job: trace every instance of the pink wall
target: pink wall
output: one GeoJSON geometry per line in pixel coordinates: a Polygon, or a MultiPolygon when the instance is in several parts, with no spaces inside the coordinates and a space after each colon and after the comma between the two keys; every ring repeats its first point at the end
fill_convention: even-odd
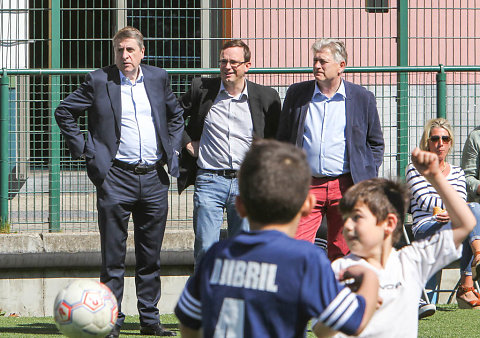
{"type": "Polygon", "coordinates": [[[409,59],[411,65],[476,65],[480,64],[480,1],[474,0],[454,0],[432,1],[410,1],[409,31],[411,37],[409,59]],[[440,9],[430,9],[434,6],[440,9]]]}
{"type": "MultiPolygon", "coordinates": [[[[364,0],[232,0],[232,37],[245,39],[252,50],[253,67],[311,67],[310,45],[317,39],[323,37],[332,37],[342,39],[346,43],[349,56],[348,67],[372,66],[393,66],[397,64],[396,50],[397,18],[396,0],[390,0],[390,9],[388,13],[366,13],[364,0]]],[[[435,65],[480,65],[480,0],[409,0],[409,62],[412,66],[435,65]]],[[[356,75],[363,77],[365,81],[370,82],[367,75],[356,75]]],[[[393,77],[388,77],[387,82],[391,82],[393,77]]]]}

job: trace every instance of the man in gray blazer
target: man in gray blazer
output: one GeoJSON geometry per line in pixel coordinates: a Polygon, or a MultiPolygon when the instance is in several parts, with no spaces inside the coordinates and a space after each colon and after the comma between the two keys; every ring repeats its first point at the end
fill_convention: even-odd
{"type": "Polygon", "coordinates": [[[463,148],[461,165],[465,173],[467,194],[467,200],[470,202],[480,202],[480,170],[479,172],[480,164],[480,127],[476,127],[468,136],[463,148]]]}
{"type": "Polygon", "coordinates": [[[113,39],[115,65],[99,69],[87,75],[85,82],[76,90],[64,99],[55,112],[55,117],[74,159],[83,158],[86,162],[88,176],[97,188],[97,204],[102,256],[102,263],[100,280],[110,288],[116,297],[119,305],[119,313],[115,327],[107,337],[118,337],[125,316],[121,311],[124,283],[127,230],[129,219],[132,214],[134,226],[136,265],[135,278],[141,327],[140,332],[146,335],[171,336],[176,334],[163,328],[159,321],[158,302],[160,298],[160,252],[165,229],[168,208],[167,197],[169,179],[163,165],[167,164],[169,173],[174,176],[179,175],[178,158],[184,126],[181,108],[169,85],[167,73],[162,69],[146,65],[140,66],[145,51],[142,33],[133,27],[125,27],[117,32],[113,39]],[[88,129],[86,140],[78,125],[76,120],[88,110],[88,129]]]}
{"type": "Polygon", "coordinates": [[[232,40],[224,44],[220,53],[220,78],[195,78],[190,88],[180,99],[180,103],[184,110],[184,117],[187,124],[184,135],[185,147],[182,152],[180,177],[178,181],[179,193],[189,185],[195,183],[193,222],[195,237],[194,253],[196,264],[209,247],[218,240],[225,210],[227,215],[229,237],[243,230],[248,230],[248,221],[240,217],[235,210],[235,199],[238,194],[237,172],[246,152],[254,138],[275,138],[281,107],[279,95],[274,89],[248,81],[244,78],[251,65],[251,54],[248,46],[242,40],[232,40]]]}
{"type": "Polygon", "coordinates": [[[302,218],[297,231],[296,238],[312,242],[325,214],[327,218],[327,245],[328,257],[333,260],[346,254],[349,250],[342,234],[343,220],[338,210],[338,204],[344,193],[354,183],[377,176],[379,168],[383,161],[384,141],[374,95],[363,87],[341,79],[347,62],[347,54],[343,41],[329,39],[321,39],[312,44],[314,80],[293,84],[287,91],[282,111],[277,139],[295,144],[306,151],[313,174],[311,192],[317,197],[317,204],[310,216],[302,218]]]}

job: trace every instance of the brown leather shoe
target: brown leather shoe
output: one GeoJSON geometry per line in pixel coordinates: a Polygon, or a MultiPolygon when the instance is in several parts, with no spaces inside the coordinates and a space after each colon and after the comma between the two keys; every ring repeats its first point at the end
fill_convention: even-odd
{"type": "Polygon", "coordinates": [[[140,331],[141,335],[160,336],[177,336],[176,332],[171,331],[167,330],[160,324],[154,324],[156,325],[148,326],[141,326],[140,331]]]}

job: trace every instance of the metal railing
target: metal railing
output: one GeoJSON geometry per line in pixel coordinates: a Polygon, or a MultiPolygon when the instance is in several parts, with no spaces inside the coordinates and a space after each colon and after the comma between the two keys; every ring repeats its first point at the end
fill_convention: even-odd
{"type": "MultiPolygon", "coordinates": [[[[83,162],[71,161],[53,117],[53,113],[61,98],[67,95],[74,84],[78,85],[82,76],[93,69],[4,69],[0,83],[0,214],[2,227],[8,225],[11,232],[96,231],[95,189],[86,177],[83,162]],[[40,132],[43,152],[40,156],[33,155],[30,146],[35,140],[36,123],[49,123],[48,133],[40,132]],[[36,120],[36,111],[38,104],[35,99],[39,92],[46,94],[47,102],[40,102],[48,112],[46,119],[36,120]],[[48,85],[37,86],[34,79],[48,77],[40,82],[48,85]],[[20,121],[27,121],[25,126],[20,121]]],[[[425,121],[434,117],[446,117],[451,121],[457,135],[452,162],[459,164],[461,149],[468,132],[480,123],[476,109],[480,96],[480,66],[438,66],[422,67],[350,67],[345,70],[345,78],[364,86],[375,94],[385,136],[386,148],[385,157],[380,176],[403,177],[404,168],[408,164],[409,152],[419,140],[425,121]]],[[[283,99],[288,84],[311,78],[311,68],[265,68],[249,70],[249,78],[260,83],[265,82],[278,90],[283,99]]],[[[170,191],[170,213],[167,227],[191,229],[192,205],[191,189],[177,197],[174,179],[170,191]]],[[[218,69],[209,68],[205,69],[168,69],[172,84],[178,85],[177,96],[186,91],[190,79],[195,76],[218,74],[218,69]]]]}

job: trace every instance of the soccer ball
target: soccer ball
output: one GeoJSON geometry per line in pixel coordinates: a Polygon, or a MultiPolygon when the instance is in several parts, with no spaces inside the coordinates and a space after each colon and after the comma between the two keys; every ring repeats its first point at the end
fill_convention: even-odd
{"type": "Polygon", "coordinates": [[[109,333],[113,328],[117,319],[118,311],[116,298],[108,287],[102,283],[91,280],[76,280],[69,284],[57,294],[54,305],[54,318],[58,329],[66,336],[75,338],[80,337],[103,337],[109,333]]]}

